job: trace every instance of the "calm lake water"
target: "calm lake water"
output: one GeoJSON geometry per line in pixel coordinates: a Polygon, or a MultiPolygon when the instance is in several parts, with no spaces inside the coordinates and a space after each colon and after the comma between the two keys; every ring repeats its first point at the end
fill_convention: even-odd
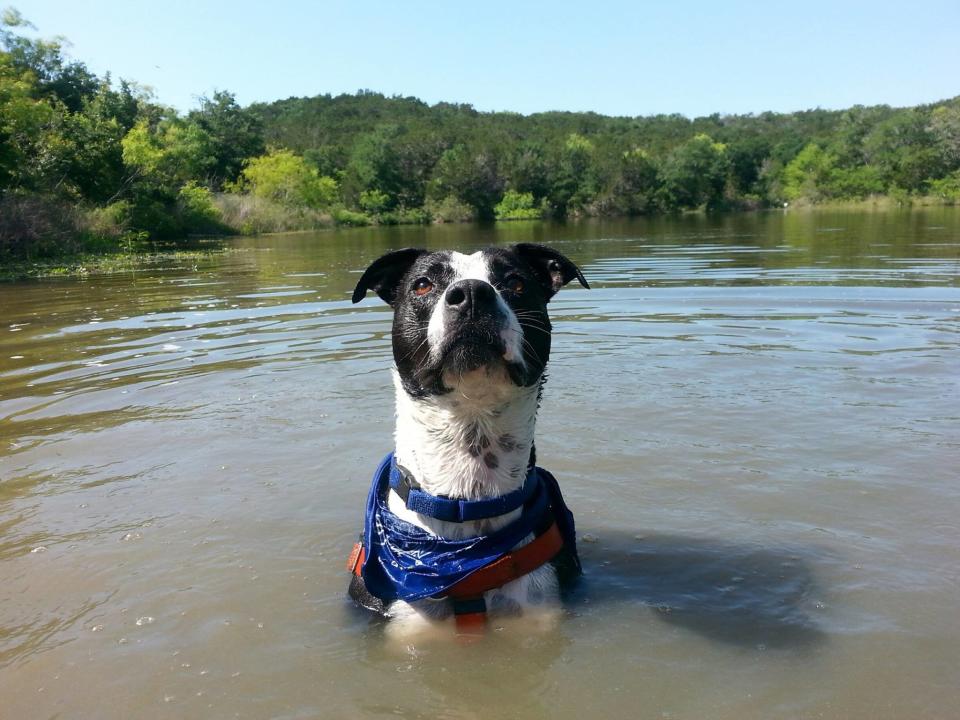
{"type": "Polygon", "coordinates": [[[24,718],[691,718],[956,718],[960,703],[960,209],[907,212],[784,213],[583,224],[376,229],[236,240],[238,251],[183,265],[97,278],[0,284],[0,718],[24,718]],[[386,249],[409,245],[459,248],[530,240],[553,244],[581,265],[594,290],[567,287],[551,304],[556,336],[538,429],[539,462],[556,474],[577,517],[586,575],[569,598],[561,627],[546,635],[496,631],[476,645],[393,646],[379,625],[346,601],[344,561],[359,528],[371,472],[392,443],[389,310],[373,298],[353,307],[347,298],[365,265],[386,249]]]}

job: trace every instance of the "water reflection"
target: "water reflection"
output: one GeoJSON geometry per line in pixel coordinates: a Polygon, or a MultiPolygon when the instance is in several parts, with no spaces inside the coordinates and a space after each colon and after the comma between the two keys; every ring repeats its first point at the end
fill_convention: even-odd
{"type": "Polygon", "coordinates": [[[4,626],[0,628],[0,669],[21,664],[32,656],[54,649],[69,641],[62,636],[63,631],[69,629],[87,617],[99,607],[110,600],[110,593],[84,603],[78,608],[72,609],[65,614],[55,617],[36,615],[18,624],[15,616],[5,618],[4,626]]]}

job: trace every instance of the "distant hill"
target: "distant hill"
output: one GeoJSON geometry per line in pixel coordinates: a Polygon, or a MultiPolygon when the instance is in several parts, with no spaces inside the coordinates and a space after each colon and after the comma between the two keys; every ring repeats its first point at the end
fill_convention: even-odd
{"type": "Polygon", "coordinates": [[[461,195],[472,179],[477,211],[489,213],[507,189],[532,195],[534,204],[553,214],[590,214],[650,212],[706,206],[718,208],[779,203],[788,200],[854,199],[882,193],[925,193],[960,168],[960,97],[908,109],[879,106],[750,115],[611,117],[590,113],[551,112],[526,115],[504,112],[478,112],[468,105],[441,103],[432,106],[412,97],[387,97],[369,90],[350,95],[291,98],[247,108],[262,122],[265,143],[294,150],[314,163],[322,174],[341,178],[346,201],[357,201],[364,190],[376,189],[400,204],[419,206],[437,189],[430,182],[446,185],[461,195]],[[447,153],[457,153],[455,168],[441,162],[447,153]],[[476,177],[455,178],[457,170],[476,177]]]}

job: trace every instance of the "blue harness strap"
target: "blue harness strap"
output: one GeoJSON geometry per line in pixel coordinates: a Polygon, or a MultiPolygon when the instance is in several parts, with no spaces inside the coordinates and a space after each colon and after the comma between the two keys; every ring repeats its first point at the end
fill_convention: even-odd
{"type": "MultiPolygon", "coordinates": [[[[387,500],[391,485],[391,476],[395,463],[391,452],[377,467],[368,496],[362,543],[357,544],[357,557],[351,559],[368,598],[378,600],[381,607],[395,600],[412,601],[429,597],[443,597],[449,589],[468,576],[507,555],[523,541],[553,520],[573,564],[574,572],[579,575],[580,567],[577,557],[573,516],[564,502],[555,478],[548,472],[538,467],[533,470],[535,481],[519,518],[502,528],[486,535],[456,539],[439,537],[398,517],[388,509],[387,500]]],[[[368,604],[351,592],[360,605],[374,609],[374,603],[368,604]]]]}
{"type": "Polygon", "coordinates": [[[538,480],[536,468],[531,467],[528,471],[524,484],[518,489],[499,497],[479,500],[452,499],[444,496],[431,495],[413,486],[407,473],[396,462],[395,457],[390,466],[389,486],[402,498],[408,510],[436,519],[451,522],[461,522],[479,520],[506,514],[522,506],[530,500],[537,488],[538,480]]]}

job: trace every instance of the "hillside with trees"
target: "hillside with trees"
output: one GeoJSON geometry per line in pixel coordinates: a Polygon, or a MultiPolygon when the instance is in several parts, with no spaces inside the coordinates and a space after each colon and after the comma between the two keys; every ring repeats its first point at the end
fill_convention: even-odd
{"type": "Polygon", "coordinates": [[[149,92],[131,81],[96,76],[81,62],[68,57],[59,41],[28,38],[29,24],[15,11],[7,10],[0,21],[0,260],[132,247],[147,240],[175,240],[197,235],[259,232],[350,225],[578,217],[735,210],[891,196],[901,203],[920,197],[960,203],[960,97],[911,108],[880,106],[751,115],[609,117],[591,113],[552,112],[529,115],[478,111],[469,105],[444,103],[430,105],[412,97],[387,97],[375,92],[287,99],[241,107],[230,92],[218,92],[185,114],[156,103],[149,92]]]}

